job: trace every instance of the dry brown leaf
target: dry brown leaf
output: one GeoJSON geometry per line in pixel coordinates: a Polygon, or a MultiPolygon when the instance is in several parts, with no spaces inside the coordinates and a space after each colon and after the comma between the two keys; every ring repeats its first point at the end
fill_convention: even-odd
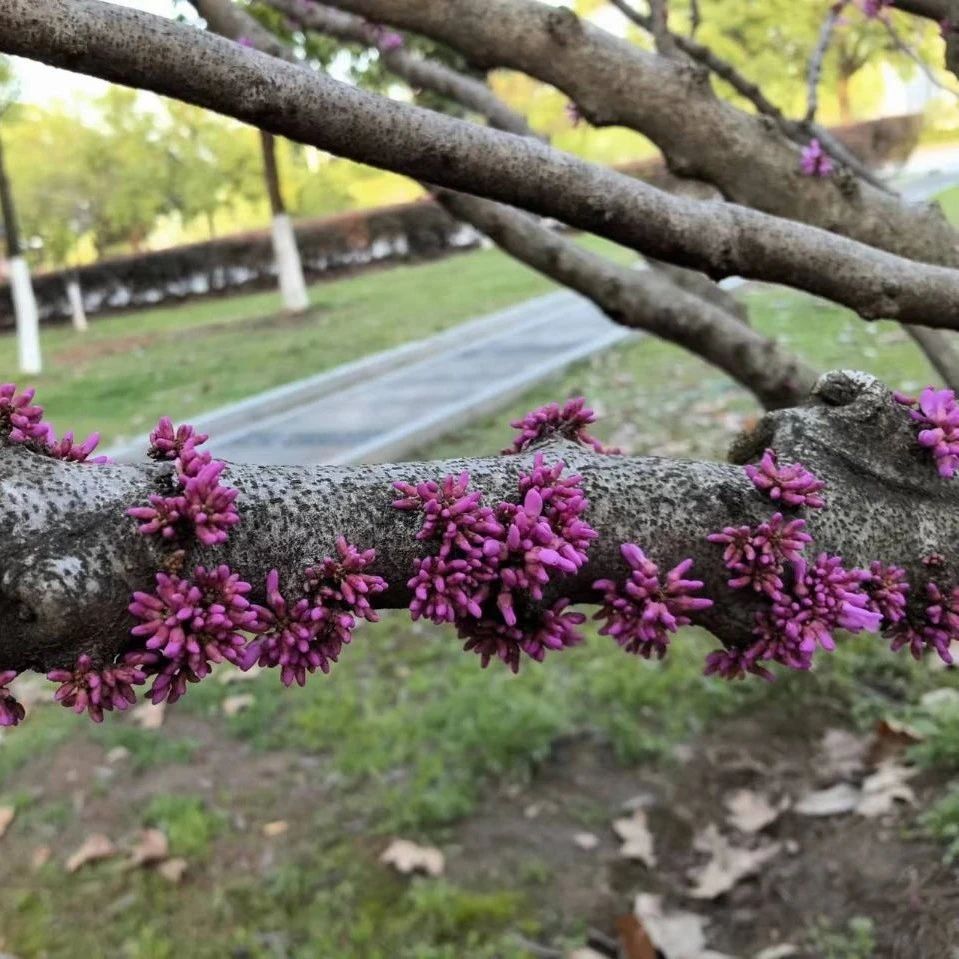
{"type": "Polygon", "coordinates": [[[863,781],[861,798],[855,810],[858,814],[868,818],[874,818],[894,811],[897,802],[913,803],[915,799],[914,791],[905,783],[918,772],[891,760],[881,764],[875,773],[863,781]]]}
{"type": "Polygon", "coordinates": [[[411,841],[402,839],[394,839],[380,857],[380,862],[393,866],[399,873],[408,874],[419,871],[434,877],[441,876],[445,870],[445,857],[438,848],[421,846],[411,841]]]}
{"type": "Polygon", "coordinates": [[[757,953],[754,959],[787,959],[800,954],[800,948],[790,943],[782,943],[782,944],[771,946],[764,949],[757,953]]]}
{"type": "Polygon", "coordinates": [[[877,721],[868,752],[868,762],[870,766],[879,765],[893,757],[902,755],[908,748],[921,741],[925,737],[919,731],[905,724],[892,719],[887,718],[877,721]]]}
{"type": "Polygon", "coordinates": [[[165,701],[157,704],[145,702],[132,709],[129,715],[132,722],[146,730],[155,730],[161,728],[163,724],[167,705],[165,701]]]}
{"type": "Polygon", "coordinates": [[[31,866],[34,871],[41,869],[50,859],[52,854],[51,846],[46,845],[42,845],[35,848],[31,857],[31,866]]]}
{"type": "Polygon", "coordinates": [[[661,896],[641,894],[635,898],[634,913],[645,929],[654,947],[669,959],[731,959],[733,958],[709,949],[706,944],[705,928],[708,923],[706,918],[690,912],[681,911],[665,913],[661,896]]]}
{"type": "Polygon", "coordinates": [[[126,760],[130,755],[130,750],[122,746],[117,746],[110,749],[106,755],[106,761],[111,764],[115,764],[126,760]]]}
{"type": "Polygon", "coordinates": [[[622,955],[623,959],[657,959],[656,949],[640,919],[634,914],[618,917],[616,923],[622,955]]]}
{"type": "Polygon", "coordinates": [[[137,842],[131,849],[129,864],[134,867],[153,864],[167,859],[169,855],[169,845],[167,837],[161,830],[154,828],[149,828],[141,831],[137,842]]]}
{"type": "Polygon", "coordinates": [[[249,694],[240,694],[226,697],[222,703],[222,712],[228,717],[232,717],[237,715],[255,703],[255,695],[249,694]]]}
{"type": "Polygon", "coordinates": [[[67,873],[75,873],[86,864],[115,856],[117,851],[116,847],[108,837],[100,832],[90,835],[84,842],[67,860],[65,866],[67,873]]]}
{"type": "Polygon", "coordinates": [[[766,795],[747,789],[740,789],[726,797],[725,804],[729,812],[728,821],[735,828],[741,832],[748,834],[758,833],[777,820],[789,806],[789,799],[784,799],[774,805],[766,795]]]}
{"type": "Polygon", "coordinates": [[[818,817],[848,814],[856,808],[860,800],[860,790],[848,783],[838,783],[830,788],[806,793],[795,805],[795,812],[801,815],[818,817]]]}
{"type": "Polygon", "coordinates": [[[288,821],[279,820],[266,823],[262,828],[263,835],[269,838],[275,838],[287,832],[289,827],[288,821]]]}
{"type": "Polygon", "coordinates": [[[165,879],[173,884],[178,884],[182,879],[188,867],[187,861],[182,858],[174,858],[161,863],[157,868],[157,872],[165,879]]]}
{"type": "Polygon", "coordinates": [[[819,748],[818,769],[824,781],[852,778],[864,770],[866,754],[869,747],[866,737],[856,735],[844,729],[830,729],[824,735],[819,748]]]}
{"type": "Polygon", "coordinates": [[[15,808],[11,806],[0,806],[0,838],[2,838],[13,821],[16,814],[15,808]]]}
{"type": "Polygon", "coordinates": [[[585,851],[591,851],[597,848],[599,844],[599,838],[590,832],[576,832],[572,838],[574,844],[585,851]]]}
{"type": "Polygon", "coordinates": [[[769,843],[754,849],[733,847],[719,831],[715,824],[711,824],[695,837],[693,845],[699,851],[710,854],[710,859],[703,865],[689,870],[688,874],[695,884],[689,892],[693,898],[714,899],[731,889],[742,880],[758,873],[767,862],[780,852],[781,843],[769,843]]]}
{"type": "Polygon", "coordinates": [[[646,813],[643,809],[637,808],[630,817],[617,819],[613,823],[613,828],[617,835],[622,841],[620,855],[624,858],[638,860],[649,868],[654,868],[656,864],[653,836],[649,830],[646,813]]]}

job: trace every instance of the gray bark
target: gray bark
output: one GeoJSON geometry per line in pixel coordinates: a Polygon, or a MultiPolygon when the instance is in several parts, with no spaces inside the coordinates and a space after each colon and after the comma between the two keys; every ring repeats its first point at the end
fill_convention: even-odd
{"type": "MultiPolygon", "coordinates": [[[[376,97],[181,24],[95,0],[7,0],[0,9],[0,50],[144,88],[231,115],[272,132],[349,158],[549,215],[649,254],[720,277],[737,274],[796,287],[850,306],[866,319],[886,317],[933,326],[959,329],[959,271],[912,262],[827,232],[730,204],[698,202],[668,195],[639,182],[535,142],[376,97]]],[[[567,12],[545,8],[559,18],[550,34],[559,48],[566,44],[567,12]]]]}

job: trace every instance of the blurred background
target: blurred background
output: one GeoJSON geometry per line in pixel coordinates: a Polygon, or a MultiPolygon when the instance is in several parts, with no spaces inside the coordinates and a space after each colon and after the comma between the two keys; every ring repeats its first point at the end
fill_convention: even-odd
{"type": "MultiPolygon", "coordinates": [[[[331,675],[287,691],[272,674],[226,672],[194,688],[175,708],[141,707],[95,727],[52,704],[44,680],[19,681],[28,721],[0,734],[0,954],[21,957],[383,957],[511,959],[616,955],[634,915],[651,924],[686,914],[703,934],[666,958],[806,956],[851,959],[887,956],[907,936],[929,958],[951,956],[957,898],[953,861],[959,850],[959,686],[952,670],[890,654],[876,637],[849,639],[812,674],[735,685],[701,677],[703,657],[716,642],[692,629],[675,640],[664,664],[633,661],[602,637],[512,675],[495,664],[483,672],[450,631],[394,614],[361,631],[331,675]],[[714,821],[751,857],[745,870],[696,839],[714,821]],[[714,896],[689,896],[690,871],[717,862],[727,884],[714,896]],[[879,815],[820,794],[842,785],[888,798],[879,815]],[[898,770],[891,785],[870,783],[879,762],[898,770]]],[[[494,454],[510,441],[509,421],[537,404],[583,394],[603,416],[597,434],[632,453],[720,459],[732,438],[760,414],[752,398],[714,368],[668,344],[614,328],[588,306],[455,224],[409,180],[277,140],[275,185],[294,224],[307,301],[293,309],[277,289],[263,143],[258,131],[192,107],[17,60],[2,61],[0,144],[40,318],[41,366],[28,377],[58,430],[97,431],[118,457],[134,457],[160,414],[213,426],[212,452],[262,462],[333,462],[494,454]],[[508,381],[458,376],[454,393],[403,407],[402,383],[517,353],[508,381]]],[[[936,27],[909,20],[904,51],[879,24],[859,17],[841,25],[825,62],[819,119],[910,198],[939,201],[949,219],[959,220],[959,110],[936,27]]],[[[753,324],[820,368],[863,368],[910,393],[938,379],[898,325],[864,323],[840,308],[779,287],[730,283],[753,324]]],[[[807,61],[828,4],[769,0],[703,0],[700,39],[735,64],[792,116],[803,112],[807,61]]],[[[490,78],[495,90],[559,148],[654,179],[659,162],[655,147],[635,132],[573,122],[560,92],[503,70],[490,78]]],[[[335,75],[398,96],[373,52],[356,54],[299,37],[335,75]]],[[[0,382],[23,382],[10,289],[0,283],[0,382]]],[[[618,35],[646,42],[611,6],[597,0],[568,4],[618,35]]],[[[629,264],[635,254],[592,237],[576,240],[629,264]]],[[[131,0],[125,5],[189,17],[168,0],[131,0]]]]}

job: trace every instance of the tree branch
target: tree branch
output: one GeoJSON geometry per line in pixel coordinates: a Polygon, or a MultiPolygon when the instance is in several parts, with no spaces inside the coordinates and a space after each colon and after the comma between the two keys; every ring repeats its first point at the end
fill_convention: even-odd
{"type": "Polygon", "coordinates": [[[831,234],[730,204],[696,202],[666,194],[630,178],[590,164],[536,142],[377,97],[186,26],[96,0],[7,0],[0,10],[0,50],[177,97],[342,156],[552,216],[645,253],[718,276],[738,275],[794,286],[850,306],[866,319],[884,317],[948,328],[959,328],[959,271],[918,264],[831,234]]]}
{"type": "Polygon", "coordinates": [[[824,18],[816,45],[810,58],[807,70],[807,109],[805,117],[807,123],[813,123],[818,109],[818,93],[823,64],[831,42],[835,28],[847,4],[847,0],[832,5],[824,18]]]}

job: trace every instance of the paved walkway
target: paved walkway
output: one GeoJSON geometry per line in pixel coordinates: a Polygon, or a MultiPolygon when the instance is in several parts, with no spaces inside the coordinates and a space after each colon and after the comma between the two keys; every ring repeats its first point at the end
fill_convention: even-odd
{"type": "MultiPolygon", "coordinates": [[[[262,464],[341,464],[382,461],[408,454],[416,445],[487,412],[499,409],[531,386],[576,362],[635,334],[610,322],[592,303],[572,292],[558,291],[474,320],[444,333],[257,396],[197,420],[198,427],[211,435],[210,448],[216,455],[232,461],[262,464]]],[[[111,452],[125,462],[143,458],[144,439],[111,452]]]]}

